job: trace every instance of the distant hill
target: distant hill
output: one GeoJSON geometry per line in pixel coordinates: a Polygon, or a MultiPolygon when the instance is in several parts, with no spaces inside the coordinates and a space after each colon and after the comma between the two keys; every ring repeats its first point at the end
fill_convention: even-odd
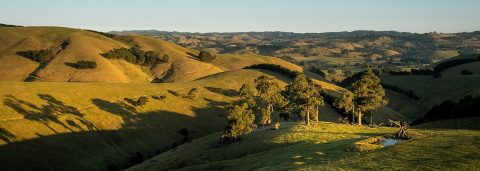
{"type": "Polygon", "coordinates": [[[139,83],[150,82],[156,78],[166,82],[177,82],[193,80],[214,74],[230,70],[239,69],[252,64],[267,63],[279,64],[294,70],[303,71],[303,69],[280,59],[270,57],[254,55],[217,55],[217,60],[212,63],[202,62],[188,54],[198,54],[198,51],[181,47],[169,42],[151,37],[134,35],[128,36],[116,36],[94,31],[57,27],[0,27],[0,34],[0,76],[0,81],[39,81],[62,82],[108,82],[139,83]],[[137,45],[141,50],[157,52],[161,55],[168,55],[171,60],[167,63],[161,63],[151,66],[142,66],[130,63],[123,60],[105,58],[101,54],[117,48],[129,48],[137,45]],[[40,63],[20,56],[18,52],[41,49],[52,49],[55,53],[51,60],[40,63]],[[66,64],[78,62],[82,60],[93,61],[97,62],[97,67],[93,69],[77,69],[66,64]]]}

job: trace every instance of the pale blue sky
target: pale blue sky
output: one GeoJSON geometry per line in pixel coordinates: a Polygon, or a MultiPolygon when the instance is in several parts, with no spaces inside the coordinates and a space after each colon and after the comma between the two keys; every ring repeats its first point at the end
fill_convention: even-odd
{"type": "Polygon", "coordinates": [[[456,32],[480,30],[480,0],[201,0],[82,0],[0,0],[0,23],[34,26],[59,26],[94,29],[99,31],[142,29],[153,29],[171,31],[212,32],[261,31],[323,32],[362,30],[390,30],[416,32],[429,32],[433,31],[446,32],[456,32]]]}

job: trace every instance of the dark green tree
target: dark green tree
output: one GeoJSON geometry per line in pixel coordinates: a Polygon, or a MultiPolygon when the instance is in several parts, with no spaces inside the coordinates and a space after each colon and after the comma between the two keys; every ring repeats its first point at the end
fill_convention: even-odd
{"type": "Polygon", "coordinates": [[[258,96],[263,106],[261,106],[261,111],[262,117],[260,121],[261,125],[269,125],[271,122],[271,115],[274,111],[274,106],[277,105],[284,103],[284,101],[283,97],[280,93],[281,89],[276,79],[268,76],[263,75],[254,80],[258,94],[258,96]]]}
{"type": "Polygon", "coordinates": [[[385,91],[380,83],[380,79],[373,73],[371,69],[363,74],[361,78],[352,84],[353,98],[352,95],[347,93],[343,95],[342,99],[339,100],[336,105],[341,108],[348,112],[352,112],[357,118],[358,125],[362,125],[362,119],[363,113],[371,112],[384,105],[388,102],[385,98],[385,91]]]}
{"type": "MultiPolygon", "coordinates": [[[[321,95],[321,87],[314,84],[313,80],[307,78],[305,75],[301,74],[295,78],[293,82],[287,86],[283,94],[288,101],[288,104],[293,111],[298,113],[304,118],[307,125],[310,125],[310,120],[312,112],[318,113],[318,106],[323,106],[324,104],[323,98],[321,95]]],[[[316,117],[318,122],[318,114],[315,114],[316,117]]]]}
{"type": "Polygon", "coordinates": [[[254,130],[255,130],[256,126],[254,123],[255,117],[254,115],[246,103],[241,103],[243,104],[233,106],[228,108],[226,112],[226,117],[228,124],[222,136],[222,140],[225,142],[231,143],[236,141],[238,137],[238,136],[250,133],[254,130]]]}

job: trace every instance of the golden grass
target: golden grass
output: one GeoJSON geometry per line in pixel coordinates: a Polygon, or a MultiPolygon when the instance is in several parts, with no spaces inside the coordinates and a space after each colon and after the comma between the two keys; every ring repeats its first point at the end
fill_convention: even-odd
{"type": "Polygon", "coordinates": [[[198,139],[157,156],[141,164],[131,168],[128,170],[167,170],[171,169],[192,170],[358,170],[389,170],[393,168],[400,170],[441,170],[446,168],[456,170],[466,170],[479,167],[480,160],[478,135],[480,135],[480,131],[450,130],[439,131],[433,130],[411,130],[424,135],[413,140],[404,141],[392,146],[374,150],[370,149],[369,152],[348,152],[347,149],[355,142],[363,142],[394,133],[397,128],[372,128],[323,122],[308,127],[298,123],[282,123],[281,129],[277,131],[267,131],[254,133],[246,136],[240,142],[226,146],[216,147],[215,145],[218,141],[219,134],[214,134],[198,139]]]}

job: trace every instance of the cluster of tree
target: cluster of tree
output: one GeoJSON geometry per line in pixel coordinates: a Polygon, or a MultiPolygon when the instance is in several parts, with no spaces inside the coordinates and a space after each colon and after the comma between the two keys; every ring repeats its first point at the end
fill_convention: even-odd
{"type": "Polygon", "coordinates": [[[439,73],[449,68],[464,64],[469,63],[475,62],[477,60],[473,59],[453,59],[455,60],[451,60],[443,62],[438,64],[434,67],[434,71],[435,73],[439,73]]]}
{"type": "MultiPolygon", "coordinates": [[[[368,71],[362,71],[354,74],[337,83],[336,84],[342,87],[346,87],[350,85],[363,77],[367,72],[368,71]]],[[[378,76],[382,73],[381,70],[374,69],[370,69],[368,70],[372,72],[377,76],[378,76]]]]}
{"type": "Polygon", "coordinates": [[[419,100],[419,97],[411,90],[404,90],[397,86],[385,84],[382,84],[383,88],[403,94],[410,98],[415,100],[419,100]]]}
{"type": "Polygon", "coordinates": [[[21,51],[15,52],[19,55],[34,61],[39,62],[41,63],[50,61],[54,56],[55,54],[53,50],[51,49],[41,49],[39,50],[33,50],[21,51]]]}
{"type": "Polygon", "coordinates": [[[74,63],[64,63],[68,66],[70,66],[77,69],[93,69],[97,67],[97,63],[94,61],[89,61],[81,60],[74,63]]]}
{"type": "Polygon", "coordinates": [[[271,71],[288,77],[293,79],[294,78],[301,74],[301,73],[297,71],[293,71],[280,65],[272,64],[256,64],[249,66],[243,68],[245,69],[261,69],[271,71]]]}
{"type": "MultiPolygon", "coordinates": [[[[255,119],[254,111],[262,114],[258,124],[267,126],[272,124],[272,114],[277,113],[287,121],[292,115],[305,122],[308,126],[311,119],[318,121],[319,113],[318,108],[324,105],[324,100],[321,86],[317,84],[311,79],[307,78],[304,74],[298,74],[293,81],[282,90],[276,79],[268,76],[261,76],[254,80],[255,85],[245,84],[240,88],[239,95],[241,99],[239,104],[229,106],[226,113],[228,124],[223,134],[221,139],[223,143],[231,143],[237,141],[238,136],[252,132],[257,127],[254,123],[255,119]]],[[[362,78],[352,84],[353,89],[353,93],[349,92],[344,93],[343,97],[339,99],[328,96],[326,101],[334,102],[336,107],[344,113],[352,113],[353,123],[355,118],[358,118],[358,124],[362,125],[362,117],[363,113],[368,113],[387,103],[384,97],[385,93],[378,77],[370,70],[363,73],[362,78]]]]}
{"type": "Polygon", "coordinates": [[[92,30],[84,30],[86,31],[102,35],[106,37],[113,38],[116,36],[116,35],[108,33],[98,31],[92,30]]]}
{"type": "Polygon", "coordinates": [[[362,115],[370,113],[383,105],[386,105],[388,101],[385,98],[385,92],[381,84],[378,76],[370,69],[362,74],[360,79],[356,81],[351,84],[352,92],[348,91],[343,94],[341,98],[337,99],[334,104],[337,108],[342,109],[345,113],[349,113],[353,116],[351,122],[355,124],[356,117],[357,119],[358,125],[362,125],[362,115]]]}
{"type": "Polygon", "coordinates": [[[457,102],[451,100],[447,100],[443,102],[439,105],[433,107],[422,117],[414,121],[411,125],[417,125],[422,123],[441,120],[452,119],[472,117],[479,117],[480,113],[477,111],[480,111],[480,97],[465,96],[465,97],[461,99],[457,102]]]}
{"type": "Polygon", "coordinates": [[[210,63],[215,62],[216,58],[217,59],[216,55],[213,54],[209,52],[205,51],[200,51],[198,55],[196,55],[192,53],[187,52],[187,54],[191,56],[196,58],[201,61],[204,62],[210,63]]]}
{"type": "Polygon", "coordinates": [[[104,57],[110,59],[123,59],[131,63],[144,66],[151,66],[160,63],[168,63],[169,61],[169,56],[165,54],[165,55],[162,56],[158,53],[151,51],[145,51],[141,50],[138,46],[135,46],[128,49],[126,48],[120,48],[111,50],[107,52],[100,54],[104,57]]]}
{"type": "Polygon", "coordinates": [[[466,69],[465,69],[461,71],[461,75],[473,75],[474,73],[466,69]]]}
{"type": "Polygon", "coordinates": [[[22,27],[24,26],[14,25],[6,24],[0,23],[0,27],[22,27]]]}
{"type": "Polygon", "coordinates": [[[241,98],[239,104],[231,106],[227,111],[227,120],[229,124],[222,137],[222,141],[225,143],[235,142],[238,136],[252,132],[256,126],[254,123],[255,118],[254,111],[259,112],[261,116],[259,120],[259,124],[265,126],[272,125],[272,115],[275,111],[280,114],[287,121],[291,114],[294,113],[296,117],[301,118],[308,126],[310,123],[310,119],[318,120],[318,107],[324,105],[323,98],[321,95],[321,87],[313,82],[314,81],[301,74],[296,77],[291,84],[287,85],[283,91],[275,78],[267,76],[261,76],[254,80],[255,85],[245,84],[240,88],[239,94],[241,98]]]}
{"type": "Polygon", "coordinates": [[[434,75],[434,70],[430,69],[412,69],[409,71],[390,71],[389,74],[392,75],[434,75]]]}
{"type": "Polygon", "coordinates": [[[324,72],[320,69],[316,67],[311,67],[309,70],[309,71],[318,75],[325,78],[326,76],[324,72]]]}

